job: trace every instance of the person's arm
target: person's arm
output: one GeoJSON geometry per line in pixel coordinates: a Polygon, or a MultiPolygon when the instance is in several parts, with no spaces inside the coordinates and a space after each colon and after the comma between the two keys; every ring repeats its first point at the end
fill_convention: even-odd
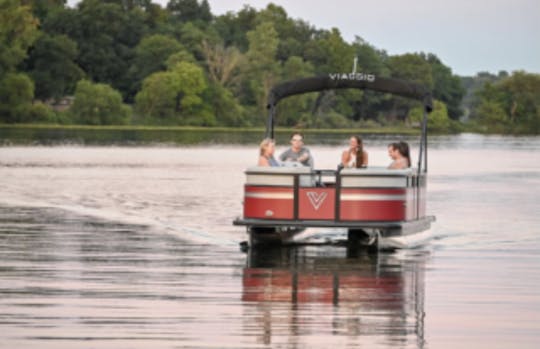
{"type": "Polygon", "coordinates": [[[348,150],[346,150],[342,152],[341,162],[344,167],[348,167],[347,166],[350,160],[350,151],[348,150]]]}
{"type": "Polygon", "coordinates": [[[270,164],[267,158],[263,156],[260,156],[259,159],[258,164],[256,165],[261,166],[270,166],[270,164]]]}
{"type": "Polygon", "coordinates": [[[288,150],[287,150],[283,152],[282,152],[279,157],[280,161],[286,161],[286,159],[288,154],[288,150]]]}
{"type": "Polygon", "coordinates": [[[314,167],[314,161],[312,156],[309,150],[310,149],[304,148],[305,152],[306,153],[302,155],[305,156],[307,156],[307,159],[305,160],[304,161],[306,165],[312,168],[314,167]]]}

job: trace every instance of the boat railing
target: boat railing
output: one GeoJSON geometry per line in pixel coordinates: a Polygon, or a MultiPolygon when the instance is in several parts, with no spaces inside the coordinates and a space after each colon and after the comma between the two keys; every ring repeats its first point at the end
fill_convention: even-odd
{"type": "Polygon", "coordinates": [[[328,169],[314,169],[307,167],[261,167],[258,166],[249,168],[245,171],[246,175],[246,185],[283,186],[295,186],[295,182],[299,187],[333,187],[337,185],[344,187],[352,187],[365,188],[369,187],[386,188],[398,188],[422,186],[423,179],[419,178],[418,173],[415,168],[399,169],[389,169],[384,167],[356,168],[338,170],[328,169]]]}

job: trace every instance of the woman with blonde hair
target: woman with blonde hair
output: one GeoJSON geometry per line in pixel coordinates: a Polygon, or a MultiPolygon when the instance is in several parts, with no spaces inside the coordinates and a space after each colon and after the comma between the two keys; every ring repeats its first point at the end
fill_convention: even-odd
{"type": "Polygon", "coordinates": [[[275,145],[274,139],[266,138],[260,143],[260,153],[258,162],[258,166],[269,166],[276,167],[281,165],[274,159],[275,145]]]}

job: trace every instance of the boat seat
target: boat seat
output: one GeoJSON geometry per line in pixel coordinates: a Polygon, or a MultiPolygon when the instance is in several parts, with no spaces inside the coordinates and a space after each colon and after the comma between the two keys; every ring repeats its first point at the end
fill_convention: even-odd
{"type": "Polygon", "coordinates": [[[272,177],[277,178],[279,177],[284,178],[290,177],[290,184],[291,186],[294,180],[294,175],[298,175],[300,187],[313,187],[317,186],[316,174],[311,168],[302,166],[303,167],[275,167],[257,166],[246,169],[245,173],[250,176],[254,176],[262,178],[272,177]]]}

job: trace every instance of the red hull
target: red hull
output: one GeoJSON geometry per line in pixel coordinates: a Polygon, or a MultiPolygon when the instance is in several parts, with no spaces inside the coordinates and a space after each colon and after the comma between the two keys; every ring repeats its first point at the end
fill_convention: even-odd
{"type": "Polygon", "coordinates": [[[339,216],[336,220],[336,190],[332,188],[299,188],[298,193],[298,211],[295,217],[295,204],[293,188],[281,187],[245,186],[244,218],[257,219],[268,219],[285,220],[289,219],[308,220],[353,221],[404,221],[416,219],[425,215],[425,199],[424,190],[420,191],[418,199],[414,188],[386,189],[343,189],[340,194],[339,209],[339,216]]]}

